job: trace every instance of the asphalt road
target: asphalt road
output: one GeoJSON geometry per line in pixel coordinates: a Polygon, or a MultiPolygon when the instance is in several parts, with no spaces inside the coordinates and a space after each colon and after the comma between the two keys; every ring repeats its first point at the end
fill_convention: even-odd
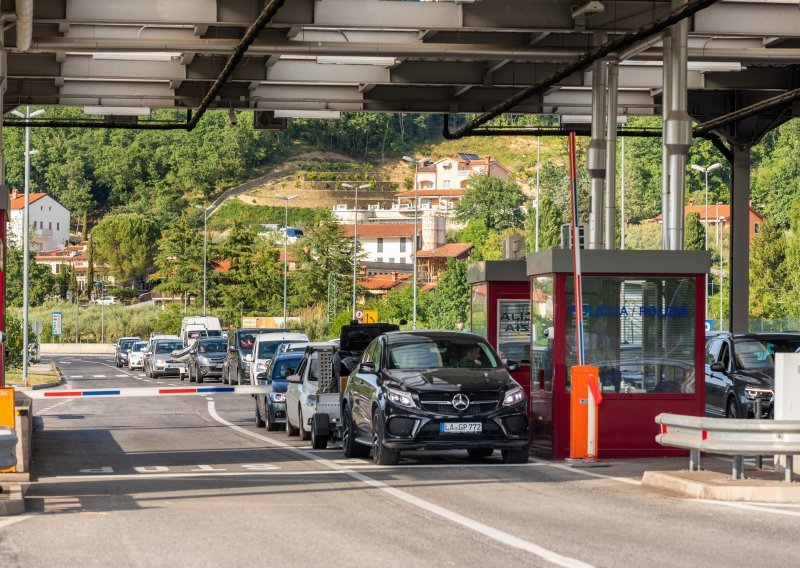
{"type": "MultiPolygon", "coordinates": [[[[751,566],[774,561],[791,564],[800,554],[800,507],[724,504],[671,497],[640,488],[638,481],[645,469],[681,469],[686,460],[628,460],[602,469],[574,470],[557,463],[534,461],[525,465],[503,465],[498,456],[473,464],[461,452],[409,453],[397,467],[377,467],[367,460],[345,460],[339,448],[312,452],[309,443],[254,427],[253,398],[240,395],[145,398],[38,400],[35,407],[34,472],[38,479],[28,493],[28,513],[23,517],[0,518],[0,566],[120,566],[379,566],[384,567],[439,566],[751,566]]],[[[176,379],[147,380],[142,373],[116,369],[110,357],[55,357],[68,382],[65,388],[135,387],[180,384],[176,379]]]]}

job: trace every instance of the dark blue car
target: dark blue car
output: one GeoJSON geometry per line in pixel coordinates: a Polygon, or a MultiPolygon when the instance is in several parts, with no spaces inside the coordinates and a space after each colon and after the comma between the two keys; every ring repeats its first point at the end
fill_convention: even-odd
{"type": "Polygon", "coordinates": [[[287,377],[294,374],[302,359],[304,354],[297,352],[287,352],[275,356],[270,362],[265,372],[256,374],[256,381],[258,385],[268,385],[268,394],[261,393],[254,395],[256,399],[255,419],[257,427],[265,427],[272,432],[277,430],[286,422],[286,410],[285,395],[288,385],[287,377]]]}

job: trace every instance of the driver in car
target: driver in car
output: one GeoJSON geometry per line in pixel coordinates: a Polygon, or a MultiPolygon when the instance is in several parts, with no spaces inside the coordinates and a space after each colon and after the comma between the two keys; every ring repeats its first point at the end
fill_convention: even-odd
{"type": "Polygon", "coordinates": [[[457,366],[462,367],[482,367],[484,366],[482,354],[480,347],[477,345],[471,345],[466,349],[462,358],[458,363],[457,366]]]}

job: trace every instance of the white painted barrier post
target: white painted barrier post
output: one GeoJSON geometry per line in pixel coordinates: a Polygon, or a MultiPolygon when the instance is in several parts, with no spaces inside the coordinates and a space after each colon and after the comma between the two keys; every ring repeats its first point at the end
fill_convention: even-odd
{"type": "MultiPolygon", "coordinates": [[[[774,420],[800,420],[800,353],[775,353],[775,389],[773,402],[774,420]]],[[[787,461],[791,464],[791,460],[787,460],[785,456],[775,456],[775,466],[778,471],[786,469],[787,461]]],[[[794,466],[794,472],[798,473],[799,463],[794,466]]]]}

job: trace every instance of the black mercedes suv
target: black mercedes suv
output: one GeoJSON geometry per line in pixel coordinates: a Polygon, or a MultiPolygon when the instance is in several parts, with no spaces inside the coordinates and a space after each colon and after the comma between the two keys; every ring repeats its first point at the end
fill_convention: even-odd
{"type": "Polygon", "coordinates": [[[408,332],[385,333],[369,344],[357,368],[349,377],[342,397],[343,451],[347,457],[367,457],[371,451],[375,462],[380,465],[396,465],[403,450],[465,449],[471,458],[485,458],[500,448],[505,463],[523,463],[528,460],[529,450],[527,400],[523,390],[512,378],[492,347],[480,336],[457,332],[422,331],[408,332]]]}
{"type": "Polygon", "coordinates": [[[767,418],[773,415],[772,401],[774,393],[774,354],[780,352],[794,353],[800,348],[800,333],[757,333],[733,334],[726,332],[711,333],[706,334],[705,388],[706,396],[705,404],[707,416],[725,416],[731,418],[755,418],[756,400],[760,401],[761,415],[757,418],[767,418]]]}

